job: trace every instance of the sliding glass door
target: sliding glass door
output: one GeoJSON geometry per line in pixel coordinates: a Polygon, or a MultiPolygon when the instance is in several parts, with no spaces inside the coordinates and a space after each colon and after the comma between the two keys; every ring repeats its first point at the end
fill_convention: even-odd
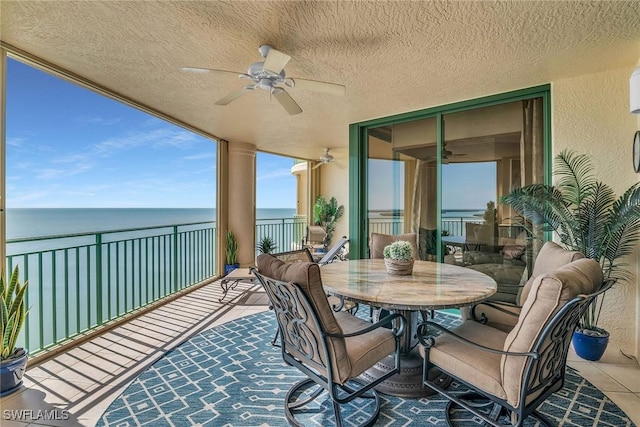
{"type": "Polygon", "coordinates": [[[545,182],[548,152],[548,86],[351,125],[351,132],[351,203],[350,232],[353,244],[352,257],[368,257],[368,236],[373,232],[389,234],[416,232],[419,250],[417,258],[460,265],[482,270],[479,264],[514,264],[510,278],[521,278],[526,262],[525,252],[535,258],[536,245],[531,245],[532,237],[544,238],[542,233],[523,223],[507,206],[500,204],[500,198],[514,189],[528,184],[545,182]]]}

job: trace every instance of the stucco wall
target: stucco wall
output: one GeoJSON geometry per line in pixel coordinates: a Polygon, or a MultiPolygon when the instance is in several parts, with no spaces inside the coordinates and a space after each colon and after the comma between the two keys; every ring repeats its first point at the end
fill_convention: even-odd
{"type": "MultiPolygon", "coordinates": [[[[633,172],[631,157],[631,142],[639,123],[638,118],[629,113],[629,77],[633,69],[626,68],[552,82],[552,128],[553,156],[565,148],[572,148],[578,152],[591,155],[594,160],[596,176],[611,186],[618,195],[638,180],[638,175],[633,172]]],[[[639,348],[638,281],[640,245],[638,245],[635,256],[628,259],[629,270],[636,274],[631,282],[618,285],[607,293],[601,319],[601,326],[611,332],[610,345],[638,356],[639,348]]]]}

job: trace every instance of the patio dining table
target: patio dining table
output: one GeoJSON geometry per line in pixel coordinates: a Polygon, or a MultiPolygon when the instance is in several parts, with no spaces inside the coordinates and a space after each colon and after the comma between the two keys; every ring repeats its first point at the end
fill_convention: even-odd
{"type": "MultiPolygon", "coordinates": [[[[412,274],[404,276],[391,275],[386,272],[383,259],[361,259],[333,263],[322,266],[321,273],[325,291],[329,294],[356,302],[386,309],[403,315],[408,323],[402,342],[401,372],[380,384],[376,389],[383,393],[404,397],[420,397],[433,393],[422,386],[422,359],[417,350],[417,340],[416,331],[419,313],[425,313],[430,310],[467,306],[484,300],[496,292],[497,286],[495,281],[485,274],[463,267],[427,261],[415,261],[412,274]]],[[[364,374],[366,379],[375,379],[392,369],[394,364],[390,355],[364,374]]]]}

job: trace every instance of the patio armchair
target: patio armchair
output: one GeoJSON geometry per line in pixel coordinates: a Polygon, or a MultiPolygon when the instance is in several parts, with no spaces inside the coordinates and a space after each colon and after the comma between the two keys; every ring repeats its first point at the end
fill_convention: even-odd
{"type": "MultiPolygon", "coordinates": [[[[302,248],[304,249],[271,254],[276,258],[286,263],[303,262],[314,262],[313,258],[310,252],[307,248],[302,248]]],[[[346,301],[334,296],[327,296],[327,297],[332,308],[336,311],[345,310],[355,314],[358,308],[357,304],[351,301],[346,301]]],[[[332,248],[332,252],[335,249],[333,256],[326,256],[326,258],[333,261],[338,251],[349,240],[346,240],[341,246],[332,248]]],[[[273,341],[276,342],[277,334],[273,341]]],[[[344,236],[341,240],[347,239],[344,236]]],[[[330,250],[326,255],[330,255],[330,250]]],[[[318,264],[323,264],[322,262],[318,262],[318,264]]]]}
{"type": "MultiPolygon", "coordinates": [[[[286,263],[314,262],[311,254],[307,248],[302,248],[304,249],[277,253],[272,254],[274,258],[276,258],[286,263]]],[[[354,315],[357,310],[359,305],[351,301],[347,301],[334,296],[326,296],[331,307],[335,311],[339,311],[343,310],[348,311],[354,315]]],[[[279,331],[277,330],[272,341],[272,345],[276,345],[279,335],[279,331]]]]}
{"type": "Polygon", "coordinates": [[[512,303],[504,301],[490,301],[482,302],[471,307],[468,315],[473,319],[479,322],[484,323],[507,332],[511,331],[515,325],[523,305],[536,278],[541,275],[551,272],[562,266],[585,257],[580,251],[570,251],[565,249],[553,242],[546,242],[540,250],[534,264],[531,276],[523,286],[514,285],[516,296],[516,302],[512,303]]]}
{"type": "Polygon", "coordinates": [[[451,414],[454,408],[461,407],[479,417],[490,425],[499,426],[505,419],[515,426],[521,426],[530,415],[548,427],[554,424],[535,409],[552,394],[561,390],[564,384],[566,360],[573,333],[582,314],[595,297],[608,289],[613,282],[603,283],[603,276],[599,263],[594,260],[585,258],[576,260],[549,273],[538,276],[531,286],[513,329],[508,333],[496,328],[468,319],[452,331],[428,320],[419,326],[420,349],[424,356],[423,384],[449,399],[445,415],[450,426],[451,414]],[[429,379],[427,374],[434,366],[473,391],[465,395],[455,394],[445,390],[429,379]],[[436,331],[442,335],[434,337],[436,331]]]}
{"type": "Polygon", "coordinates": [[[344,311],[336,312],[331,309],[323,289],[320,265],[309,262],[287,264],[268,254],[263,254],[257,258],[257,268],[253,272],[264,288],[275,311],[281,338],[282,357],[285,363],[298,369],[308,377],[292,385],[285,399],[285,415],[290,424],[298,426],[305,425],[296,419],[296,414],[323,411],[324,405],[314,401],[326,392],[330,398],[335,420],[328,419],[321,423],[343,426],[343,406],[356,399],[361,399],[369,405],[358,403],[357,411],[366,406],[369,410],[362,425],[369,426],[374,424],[380,414],[380,401],[377,391],[372,388],[400,371],[400,342],[405,326],[405,319],[400,315],[394,314],[371,324],[344,311]],[[358,378],[362,373],[390,354],[394,355],[395,367],[388,373],[370,382],[358,378]],[[387,329],[383,325],[392,325],[394,329],[387,329]]]}
{"type": "Polygon", "coordinates": [[[324,251],[325,247],[325,242],[327,235],[325,229],[321,226],[307,226],[306,233],[304,237],[303,246],[308,249],[313,253],[324,251]]]}

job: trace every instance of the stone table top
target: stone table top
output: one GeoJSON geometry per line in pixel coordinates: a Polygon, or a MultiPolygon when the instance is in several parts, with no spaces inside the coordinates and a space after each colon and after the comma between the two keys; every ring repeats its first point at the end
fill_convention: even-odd
{"type": "Polygon", "coordinates": [[[496,282],[485,274],[463,267],[427,261],[414,261],[413,274],[405,276],[390,275],[385,271],[384,259],[362,259],[331,263],[321,267],[321,275],[325,290],[330,294],[346,298],[355,302],[370,304],[387,309],[404,310],[428,310],[466,306],[483,300],[495,293],[497,288],[496,282]]]}

